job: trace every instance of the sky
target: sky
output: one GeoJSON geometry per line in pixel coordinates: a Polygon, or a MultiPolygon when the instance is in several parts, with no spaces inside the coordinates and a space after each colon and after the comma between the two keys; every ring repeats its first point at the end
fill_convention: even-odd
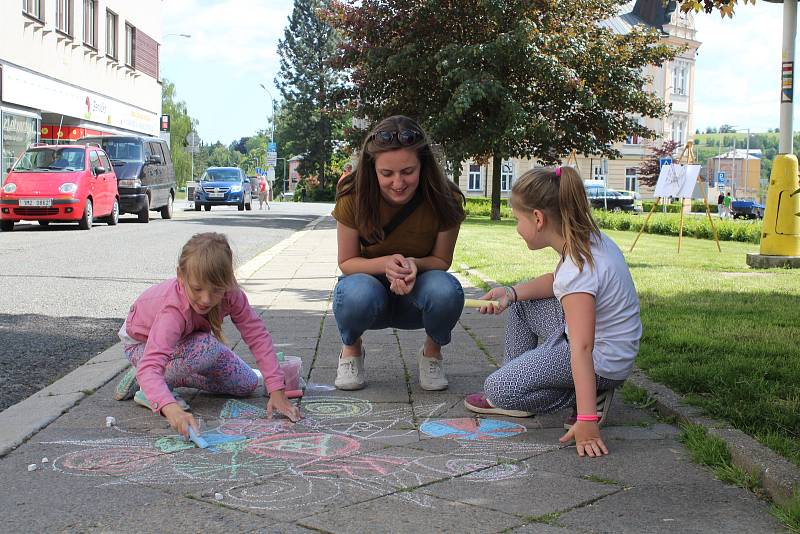
{"type": "MultiPolygon", "coordinates": [[[[227,144],[266,128],[272,112],[269,94],[258,85],[263,83],[275,99],[281,99],[274,80],[279,70],[278,41],[283,37],[293,5],[292,0],[162,0],[163,24],[161,76],[176,84],[177,98],[186,101],[190,115],[199,120],[197,131],[204,143],[222,142],[227,144]],[[170,34],[190,34],[190,39],[170,34]],[[236,13],[246,13],[247,17],[236,17],[236,13]]],[[[779,105],[782,17],[782,5],[758,0],[756,4],[739,5],[734,19],[721,19],[717,13],[695,15],[697,38],[701,43],[696,60],[693,128],[702,130],[728,124],[758,132],[779,126],[779,105]]],[[[800,129],[800,104],[795,111],[795,130],[800,129]]]]}

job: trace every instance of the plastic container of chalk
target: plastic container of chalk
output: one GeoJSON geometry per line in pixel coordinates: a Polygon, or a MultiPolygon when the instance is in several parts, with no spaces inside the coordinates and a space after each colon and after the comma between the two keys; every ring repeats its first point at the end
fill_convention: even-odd
{"type": "Polygon", "coordinates": [[[278,360],[285,378],[286,390],[299,390],[304,388],[305,384],[301,377],[302,365],[302,360],[300,357],[292,356],[284,356],[282,360],[278,360]]]}

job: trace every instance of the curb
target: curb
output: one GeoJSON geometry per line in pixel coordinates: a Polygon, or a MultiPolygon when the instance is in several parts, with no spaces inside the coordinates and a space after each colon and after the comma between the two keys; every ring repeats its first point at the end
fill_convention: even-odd
{"type": "MultiPolygon", "coordinates": [[[[791,500],[796,492],[800,492],[800,469],[750,436],[739,430],[732,427],[729,423],[709,417],[702,409],[684,403],[682,397],[666,386],[657,383],[648,378],[640,368],[634,366],[633,374],[626,381],[646,391],[653,400],[655,409],[664,417],[673,418],[684,424],[691,424],[705,427],[710,435],[720,438],[724,441],[731,455],[733,465],[757,477],[766,494],[777,504],[785,504],[791,500]]],[[[460,270],[475,277],[492,286],[499,286],[500,284],[465,264],[460,264],[460,270]]]]}
{"type": "MultiPolygon", "coordinates": [[[[58,380],[38,392],[0,412],[0,459],[6,455],[75,406],[85,398],[114,378],[129,366],[120,341],[58,380]]],[[[237,279],[245,280],[250,277],[278,254],[293,244],[308,232],[313,230],[329,216],[325,215],[319,217],[300,230],[261,253],[236,270],[237,279]]]]}

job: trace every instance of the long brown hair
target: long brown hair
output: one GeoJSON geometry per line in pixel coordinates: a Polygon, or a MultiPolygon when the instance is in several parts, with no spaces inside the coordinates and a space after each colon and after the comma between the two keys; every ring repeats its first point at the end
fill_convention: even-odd
{"type": "Polygon", "coordinates": [[[344,178],[337,188],[337,199],[353,193],[356,197],[355,213],[357,228],[362,237],[374,242],[381,241],[384,237],[380,221],[380,191],[375,165],[375,158],[378,154],[401,149],[415,150],[421,166],[418,188],[422,189],[423,199],[436,213],[442,227],[449,228],[461,223],[465,217],[464,210],[465,198],[458,185],[448,179],[432,152],[429,139],[417,122],[407,116],[398,115],[387,118],[378,123],[366,137],[362,147],[356,171],[344,178]],[[389,144],[379,144],[373,141],[376,132],[398,132],[402,130],[413,130],[420,134],[419,139],[416,143],[406,146],[400,144],[397,134],[389,144]]]}
{"type": "Polygon", "coordinates": [[[577,171],[571,167],[565,166],[558,169],[541,167],[530,170],[523,174],[512,187],[511,202],[516,208],[530,213],[535,209],[543,212],[560,227],[560,233],[566,240],[564,254],[569,255],[581,271],[586,262],[592,269],[594,265],[590,245],[592,236],[600,237],[600,231],[592,216],[590,206],[582,179],[577,171]]]}
{"type": "MultiPolygon", "coordinates": [[[[191,280],[195,283],[221,290],[229,290],[237,286],[233,265],[233,254],[226,236],[220,233],[210,232],[196,234],[183,246],[178,263],[178,274],[185,281],[191,280]]],[[[222,332],[222,326],[223,318],[221,308],[221,304],[217,304],[208,312],[207,316],[213,335],[221,341],[225,341],[222,332]]]]}

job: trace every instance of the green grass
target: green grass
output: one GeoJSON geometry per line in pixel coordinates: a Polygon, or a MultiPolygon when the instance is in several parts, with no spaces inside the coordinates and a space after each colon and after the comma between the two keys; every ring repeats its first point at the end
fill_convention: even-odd
{"type": "MultiPolygon", "coordinates": [[[[800,313],[800,270],[777,269],[753,271],[745,263],[746,253],[759,250],[756,244],[723,241],[721,254],[713,241],[685,238],[679,255],[676,237],[644,234],[632,253],[628,252],[636,233],[624,231],[605,231],[624,251],[640,296],[644,331],[637,363],[654,380],[667,385],[715,417],[724,419],[800,466],[800,313]]],[[[515,231],[515,222],[470,218],[463,224],[457,244],[454,265],[466,264],[503,284],[513,284],[553,270],[558,258],[553,250],[530,252],[515,231]]]]}

